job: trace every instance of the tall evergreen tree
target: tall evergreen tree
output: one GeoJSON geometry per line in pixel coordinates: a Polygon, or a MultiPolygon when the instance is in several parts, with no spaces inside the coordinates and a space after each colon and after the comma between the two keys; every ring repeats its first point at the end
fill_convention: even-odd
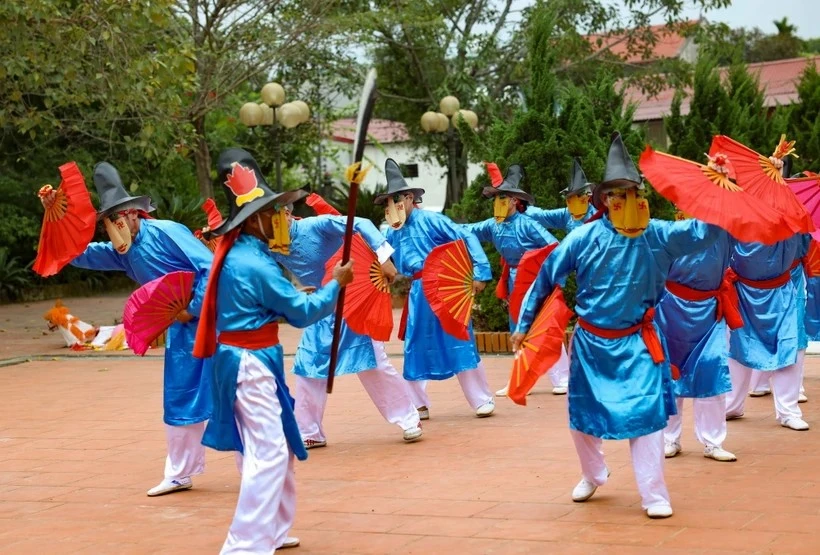
{"type": "Polygon", "coordinates": [[[795,171],[809,170],[820,173],[820,76],[814,64],[809,64],[803,74],[797,88],[799,103],[793,106],[789,113],[789,138],[796,140],[797,152],[800,157],[794,161],[795,171]]]}

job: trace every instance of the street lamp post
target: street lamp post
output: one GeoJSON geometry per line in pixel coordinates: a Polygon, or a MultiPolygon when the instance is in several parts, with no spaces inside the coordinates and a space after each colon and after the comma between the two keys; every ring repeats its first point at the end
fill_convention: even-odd
{"type": "Polygon", "coordinates": [[[310,119],[310,108],[304,101],[298,100],[285,103],[285,93],[283,87],[279,84],[274,82],[265,84],[261,91],[262,103],[247,102],[240,108],[239,117],[242,123],[251,128],[258,126],[270,126],[275,159],[277,191],[282,191],[281,153],[280,126],[288,129],[293,128],[310,119]]]}
{"type": "Polygon", "coordinates": [[[447,133],[448,161],[448,174],[447,197],[445,203],[445,208],[455,202],[463,191],[457,171],[457,144],[458,139],[455,132],[458,122],[463,119],[474,130],[478,124],[478,118],[474,111],[461,109],[459,100],[453,96],[446,96],[439,102],[439,112],[428,111],[421,116],[421,126],[424,131],[430,133],[447,133]]]}

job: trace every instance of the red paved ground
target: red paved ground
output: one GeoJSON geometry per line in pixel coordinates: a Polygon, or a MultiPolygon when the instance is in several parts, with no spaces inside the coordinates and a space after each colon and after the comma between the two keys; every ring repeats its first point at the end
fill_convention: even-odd
{"type": "MultiPolygon", "coordinates": [[[[667,462],[666,473],[676,514],[666,521],[650,521],[641,512],[625,442],[605,442],[612,478],[588,504],[572,504],[568,495],[580,476],[567,428],[564,397],[554,397],[540,384],[526,409],[500,399],[494,418],[474,419],[454,380],[429,384],[433,405],[423,441],[404,446],[398,430],[383,422],[354,377],[339,378],[326,413],[329,447],[311,451],[309,460],[297,466],[299,503],[295,531],[304,544],[292,553],[585,553],[680,552],[817,553],[814,534],[820,525],[820,488],[815,477],[820,458],[820,422],[813,417],[820,398],[820,358],[808,358],[806,382],[810,403],[802,406],[814,431],[796,432],[782,428],[774,421],[771,398],[750,399],[744,419],[732,422],[726,446],[740,456],[738,463],[719,463],[702,458],[691,431],[691,407],[686,404],[684,454],[667,462]]],[[[165,452],[161,418],[161,359],[116,358],[79,358],[37,361],[1,368],[3,401],[0,405],[0,544],[2,553],[218,553],[233,512],[239,483],[232,455],[209,451],[207,473],[195,479],[195,489],[151,500],[143,492],[160,480],[165,452]]],[[[51,355],[60,353],[58,336],[36,336],[32,330],[29,351],[8,345],[7,336],[0,336],[3,353],[35,354],[49,341],[51,355]]],[[[492,387],[502,386],[511,360],[506,357],[484,357],[492,387]]],[[[18,315],[24,307],[0,307],[0,322],[18,315]]]]}

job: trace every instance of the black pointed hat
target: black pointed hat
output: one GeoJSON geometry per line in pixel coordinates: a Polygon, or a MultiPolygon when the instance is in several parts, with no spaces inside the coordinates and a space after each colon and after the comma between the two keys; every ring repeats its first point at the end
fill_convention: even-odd
{"type": "Polygon", "coordinates": [[[570,178],[570,185],[559,193],[566,198],[570,196],[588,193],[593,184],[589,182],[582,168],[578,159],[574,157],[570,178]]]}
{"type": "Polygon", "coordinates": [[[593,205],[600,210],[604,206],[600,198],[604,192],[616,188],[627,188],[638,187],[642,185],[642,178],[630,156],[624,144],[619,132],[614,132],[607,159],[603,181],[593,188],[593,205]]]}
{"type": "Polygon", "coordinates": [[[387,192],[376,196],[374,200],[374,204],[379,205],[386,203],[389,198],[398,193],[413,193],[415,200],[420,201],[420,197],[424,194],[425,190],[421,188],[414,188],[409,186],[402,175],[399,165],[392,159],[388,158],[385,163],[385,174],[387,182],[387,192]]]}
{"type": "Polygon", "coordinates": [[[134,208],[148,213],[156,209],[151,203],[150,198],[146,196],[132,196],[128,194],[115,167],[107,162],[100,162],[94,167],[93,179],[100,201],[100,207],[97,214],[98,220],[115,212],[134,208]]]}
{"type": "Polygon", "coordinates": [[[783,166],[781,169],[781,176],[787,179],[792,172],[793,160],[790,156],[786,156],[783,160],[783,166]]]}
{"type": "Polygon", "coordinates": [[[273,192],[265,179],[252,155],[243,149],[239,148],[230,148],[221,153],[217,162],[217,183],[221,184],[225,193],[230,209],[230,213],[221,226],[211,231],[213,236],[221,236],[236,228],[250,216],[274,204],[283,206],[306,197],[306,192],[300,189],[278,193],[273,192]]]}
{"type": "Polygon", "coordinates": [[[500,194],[505,194],[508,196],[520,199],[530,204],[534,204],[534,198],[528,193],[518,187],[525,176],[523,168],[519,164],[514,164],[509,167],[505,176],[501,184],[497,186],[484,187],[482,194],[487,198],[492,198],[500,194]]]}

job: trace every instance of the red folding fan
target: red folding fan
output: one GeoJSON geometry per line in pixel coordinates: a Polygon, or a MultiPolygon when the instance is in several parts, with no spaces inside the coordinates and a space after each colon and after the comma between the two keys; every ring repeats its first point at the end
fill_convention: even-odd
{"type": "Polygon", "coordinates": [[[169,273],[143,285],[130,296],[125,305],[123,319],[127,343],[137,355],[143,356],[153,342],[174,323],[179,313],[187,308],[192,296],[194,272],[178,271],[169,273]]]}
{"type": "Polygon", "coordinates": [[[509,312],[513,322],[517,323],[519,314],[526,294],[530,287],[537,277],[541,267],[549,254],[560,244],[556,242],[541,248],[528,251],[522,256],[516,271],[516,275],[512,292],[509,298],[509,312]]]}
{"type": "Polygon", "coordinates": [[[526,405],[527,395],[539,378],[549,371],[552,366],[560,359],[566,328],[573,313],[565,303],[561,288],[556,286],[552,293],[544,303],[523,340],[520,348],[515,354],[509,386],[508,397],[517,404],[526,405]]]}
{"type": "MultiPolygon", "coordinates": [[[[393,326],[392,301],[389,286],[376,255],[359,233],[353,235],[350,255],[355,261],[353,268],[354,276],[353,281],[346,286],[345,301],[343,317],[350,329],[359,334],[367,336],[377,341],[389,341],[393,326]]],[[[341,261],[343,246],[326,263],[323,284],[328,283],[332,278],[332,272],[337,262],[341,261]]]]}
{"type": "Polygon", "coordinates": [[[464,240],[460,239],[434,248],[427,257],[422,272],[422,284],[424,293],[433,312],[437,316],[444,331],[461,340],[469,340],[469,325],[474,302],[473,287],[473,265],[464,240]]]}
{"type": "Polygon", "coordinates": [[[814,239],[820,239],[820,181],[816,175],[810,177],[789,179],[785,179],[788,186],[803,205],[810,216],[816,228],[811,234],[814,239]]]}
{"type": "Polygon", "coordinates": [[[719,226],[741,241],[771,244],[789,237],[794,233],[784,222],[784,216],[742,187],[729,180],[732,166],[739,171],[734,159],[723,154],[717,154],[709,159],[709,163],[705,165],[667,154],[657,152],[647,145],[639,160],[640,169],[654,188],[663,196],[675,204],[677,208],[698,219],[719,226]]]}
{"type": "MultiPolygon", "coordinates": [[[[32,269],[44,278],[56,274],[67,264],[84,251],[93,238],[96,222],[96,213],[90,199],[82,173],[73,161],[59,167],[62,180],[53,204],[45,210],[37,254],[32,269]]],[[[41,198],[48,196],[54,191],[50,185],[45,185],[38,193],[41,198]]]]}
{"type": "MultiPolygon", "coordinates": [[[[809,233],[816,230],[811,217],[792,191],[787,187],[781,173],[767,157],[724,135],[717,135],[713,139],[709,154],[713,156],[719,153],[725,154],[731,160],[737,174],[737,185],[781,214],[793,233],[809,233]]],[[[782,139],[775,151],[774,157],[781,158],[791,152],[791,144],[782,139]]]]}

